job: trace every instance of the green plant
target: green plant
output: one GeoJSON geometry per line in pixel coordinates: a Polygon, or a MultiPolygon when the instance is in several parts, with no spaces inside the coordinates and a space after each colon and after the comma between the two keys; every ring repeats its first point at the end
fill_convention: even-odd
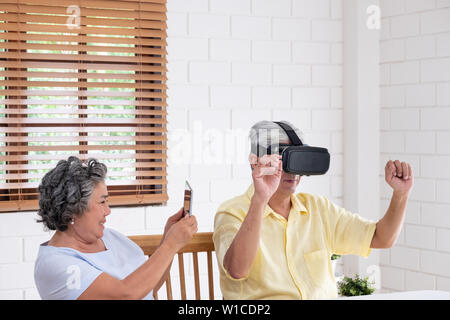
{"type": "Polygon", "coordinates": [[[339,259],[341,256],[342,255],[332,254],[331,259],[332,261],[335,260],[339,259]]]}
{"type": "Polygon", "coordinates": [[[345,296],[355,296],[368,295],[372,294],[375,290],[374,285],[376,284],[373,282],[369,282],[368,277],[362,279],[357,273],[353,279],[349,277],[344,277],[344,279],[338,283],[338,290],[340,295],[345,296]]]}

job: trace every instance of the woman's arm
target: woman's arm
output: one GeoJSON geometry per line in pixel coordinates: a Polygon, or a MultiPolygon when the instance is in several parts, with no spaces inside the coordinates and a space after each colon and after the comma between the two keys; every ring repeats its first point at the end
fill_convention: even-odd
{"type": "Polygon", "coordinates": [[[186,216],[174,225],[168,232],[166,238],[161,245],[148,260],[132,273],[122,280],[117,279],[103,272],[77,299],[142,299],[152,290],[156,289],[158,284],[162,282],[163,277],[167,271],[177,251],[190,241],[197,230],[197,223],[194,216],[186,216]]]}
{"type": "Polygon", "coordinates": [[[115,278],[104,272],[80,295],[79,300],[90,300],[105,299],[109,300],[116,299],[141,299],[147,295],[152,289],[156,287],[162,276],[171,262],[176,251],[168,246],[162,245],[151,256],[145,263],[123,280],[115,278]]]}
{"type": "MultiPolygon", "coordinates": [[[[171,227],[181,219],[183,218],[184,214],[184,207],[180,207],[182,208],[176,213],[170,217],[169,218],[166,223],[160,245],[161,246],[165,239],[167,234],[171,227]]],[[[167,278],[171,268],[173,259],[169,265],[158,283],[153,290],[158,291],[161,287],[167,278]]]]}

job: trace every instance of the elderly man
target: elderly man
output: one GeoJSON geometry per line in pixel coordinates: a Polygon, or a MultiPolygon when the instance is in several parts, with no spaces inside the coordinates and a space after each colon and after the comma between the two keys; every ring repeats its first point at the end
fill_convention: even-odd
{"type": "MultiPolygon", "coordinates": [[[[214,241],[220,273],[222,294],[225,299],[329,299],[337,297],[337,290],[330,260],[332,254],[352,254],[366,257],[370,254],[371,248],[390,248],[395,242],[400,232],[404,218],[409,193],[413,185],[413,178],[411,166],[405,162],[389,161],[385,168],[385,180],[394,189],[390,205],[384,217],[377,222],[367,220],[336,205],[324,197],[305,193],[295,193],[302,176],[287,173],[282,170],[281,156],[277,154],[258,156],[252,153],[250,157],[253,183],[244,194],[227,201],[220,206],[215,217],[214,230],[214,241]]],[[[262,121],[253,126],[250,135],[252,150],[259,150],[263,147],[269,148],[267,136],[256,134],[262,131],[274,133],[280,144],[288,144],[292,143],[282,128],[274,122],[262,121]]],[[[297,135],[301,136],[299,130],[287,122],[283,122],[292,127],[297,135]]]]}

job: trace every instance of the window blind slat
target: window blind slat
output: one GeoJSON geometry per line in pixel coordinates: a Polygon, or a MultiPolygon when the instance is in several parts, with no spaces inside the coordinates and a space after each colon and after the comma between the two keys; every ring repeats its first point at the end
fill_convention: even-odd
{"type": "MultiPolygon", "coordinates": [[[[87,18],[83,16],[80,16],[79,23],[83,26],[119,27],[134,28],[145,28],[165,30],[167,27],[165,21],[153,21],[138,19],[115,19],[116,17],[107,19],[103,18],[87,18]]],[[[43,15],[25,13],[27,14],[15,13],[0,13],[0,21],[5,21],[19,23],[48,23],[52,25],[57,24],[66,26],[70,16],[50,15],[47,14],[43,15]]]]}
{"type": "Polygon", "coordinates": [[[50,41],[68,43],[91,43],[95,44],[99,43],[104,44],[136,45],[147,46],[166,46],[167,44],[166,39],[157,39],[145,38],[145,33],[143,37],[136,36],[132,37],[101,37],[95,36],[73,35],[71,33],[57,34],[58,35],[50,34],[43,34],[35,33],[37,34],[10,32],[0,32],[0,39],[4,40],[29,41],[50,41]]]}
{"type": "MultiPolygon", "coordinates": [[[[122,177],[158,177],[167,175],[165,171],[161,170],[145,170],[138,171],[134,170],[130,171],[131,170],[125,171],[117,171],[109,170],[108,175],[109,178],[122,177]]],[[[2,178],[8,179],[21,180],[38,179],[42,179],[42,174],[33,174],[27,173],[23,174],[19,173],[13,174],[4,174],[2,178]]]]}
{"type": "Polygon", "coordinates": [[[59,151],[76,151],[99,150],[118,150],[140,150],[147,151],[162,150],[166,150],[166,146],[154,145],[127,145],[123,144],[119,145],[94,145],[90,144],[90,145],[73,146],[69,145],[52,146],[47,145],[43,146],[35,146],[31,145],[25,146],[12,146],[0,147],[0,152],[23,152],[34,151],[38,152],[59,151]]]}
{"type": "MultiPolygon", "coordinates": [[[[135,100],[126,99],[110,100],[95,100],[97,99],[81,100],[68,99],[58,100],[52,99],[50,104],[50,100],[36,99],[0,99],[0,104],[21,105],[62,105],[67,106],[67,105],[90,106],[101,106],[105,105],[112,106],[136,106],[159,107],[166,107],[167,105],[165,102],[161,101],[135,100]]],[[[135,109],[138,114],[144,111],[135,109]]],[[[168,113],[165,112],[162,114],[166,115],[168,113]]],[[[15,110],[13,109],[7,109],[10,110],[15,110]]],[[[114,110],[111,110],[112,113],[114,110]]],[[[123,110],[124,112],[127,110],[123,110]]]]}
{"type": "MultiPolygon", "coordinates": [[[[91,157],[101,160],[109,161],[118,160],[122,161],[129,160],[166,160],[166,154],[146,153],[124,153],[120,154],[96,153],[92,152],[87,154],[80,154],[76,156],[82,160],[86,160],[91,157]]],[[[0,156],[0,161],[48,161],[55,160],[55,156],[51,154],[30,155],[16,156],[12,155],[8,156],[0,156]]],[[[67,157],[75,154],[71,153],[67,153],[67,157]]]]}
{"type": "Polygon", "coordinates": [[[78,125],[97,124],[128,124],[126,125],[135,124],[164,124],[167,122],[165,120],[156,118],[157,119],[147,118],[122,118],[118,119],[102,118],[42,118],[10,117],[8,118],[0,118],[0,124],[61,124],[61,121],[64,121],[64,124],[74,124],[78,125]]]}
{"type": "Polygon", "coordinates": [[[57,81],[19,81],[11,80],[1,81],[0,79],[0,86],[4,86],[23,87],[27,86],[30,87],[49,87],[47,88],[56,87],[60,88],[64,87],[71,88],[69,87],[88,88],[123,88],[146,89],[157,89],[159,90],[166,89],[166,85],[162,84],[152,83],[125,83],[103,82],[79,82],[57,81]]]}
{"type": "MultiPolygon", "coordinates": [[[[31,170],[49,170],[55,167],[58,162],[54,160],[52,164],[31,164],[23,165],[19,164],[11,165],[4,165],[3,168],[5,170],[26,171],[31,170]]],[[[117,168],[123,169],[124,168],[153,168],[166,167],[166,165],[161,165],[161,163],[145,162],[140,162],[136,163],[109,163],[107,169],[111,171],[117,168]]]]}
{"type": "Polygon", "coordinates": [[[70,136],[46,137],[39,136],[29,137],[30,136],[24,137],[19,136],[15,137],[9,137],[7,142],[15,142],[19,143],[26,142],[64,142],[100,142],[104,143],[109,142],[121,142],[140,141],[144,142],[155,141],[164,142],[167,140],[160,136],[96,136],[70,136]]]}
{"type": "Polygon", "coordinates": [[[29,4],[46,6],[53,7],[62,7],[67,8],[72,5],[77,5],[81,8],[113,9],[132,10],[141,11],[166,12],[166,7],[165,2],[161,3],[157,2],[141,0],[130,1],[112,0],[57,0],[59,1],[51,0],[3,0],[2,2],[6,4],[12,4],[17,6],[17,4],[29,4]]]}
{"type": "MultiPolygon", "coordinates": [[[[122,10],[106,9],[98,9],[85,7],[79,12],[86,17],[90,16],[93,17],[103,17],[107,18],[111,17],[120,18],[127,18],[137,20],[149,20],[166,21],[167,19],[165,12],[154,12],[141,10],[141,11],[122,10]]],[[[2,3],[2,11],[18,13],[27,13],[46,14],[65,15],[69,16],[73,13],[68,10],[68,6],[54,7],[56,6],[46,6],[23,4],[14,4],[2,3]]],[[[72,3],[72,5],[77,5],[76,3],[72,3]]]]}
{"type": "MultiPolygon", "coordinates": [[[[124,53],[135,54],[144,55],[142,54],[151,55],[159,55],[166,54],[165,50],[157,48],[130,47],[114,46],[84,45],[70,44],[72,45],[47,44],[49,43],[44,44],[8,42],[0,42],[0,48],[8,49],[21,50],[25,49],[30,50],[46,50],[78,51],[82,51],[110,53],[116,53],[120,52],[124,53]]],[[[20,58],[26,58],[21,55],[20,58]]]]}
{"type": "MultiPolygon", "coordinates": [[[[163,133],[166,131],[162,128],[158,127],[148,127],[140,126],[140,123],[132,127],[128,127],[122,126],[118,124],[113,124],[109,127],[102,126],[90,127],[81,127],[77,124],[76,126],[51,127],[51,131],[54,133],[63,133],[76,132],[82,134],[88,133],[101,132],[106,133],[111,132],[118,133],[116,132],[133,133],[163,133]]],[[[43,126],[23,127],[0,127],[0,133],[30,133],[28,134],[37,133],[49,133],[49,128],[43,126]]]]}
{"type": "MultiPolygon", "coordinates": [[[[74,107],[70,108],[64,107],[54,109],[41,108],[23,109],[5,109],[3,114],[25,114],[29,115],[32,114],[54,114],[52,115],[62,114],[66,115],[66,114],[89,115],[97,114],[110,115],[157,115],[161,116],[167,114],[167,112],[162,110],[144,110],[122,109],[103,109],[99,108],[91,109],[82,109],[74,107]]],[[[53,104],[53,101],[48,101],[47,104],[53,104]]]]}
{"type": "MultiPolygon", "coordinates": [[[[110,180],[108,183],[109,186],[118,186],[125,185],[134,186],[152,184],[157,184],[159,185],[168,183],[163,179],[137,179],[135,180],[126,180],[122,181],[118,180],[110,180]]],[[[16,183],[4,184],[0,183],[0,192],[1,190],[2,189],[10,188],[19,189],[19,188],[26,189],[36,188],[39,186],[39,182],[30,182],[26,183],[16,183]]]]}
{"type": "Polygon", "coordinates": [[[8,52],[0,52],[0,59],[3,58],[21,60],[27,60],[25,59],[34,60],[59,60],[82,61],[105,62],[115,62],[134,63],[138,64],[145,63],[166,63],[165,58],[153,57],[117,56],[89,55],[67,54],[58,54],[36,53],[28,53],[8,52]]]}
{"type": "Polygon", "coordinates": [[[103,80],[107,79],[118,80],[140,80],[138,81],[152,80],[161,81],[166,80],[166,76],[158,74],[119,74],[97,73],[84,73],[62,72],[33,72],[11,71],[0,71],[0,77],[11,77],[22,78],[48,78],[71,79],[75,78],[82,79],[99,79],[103,80]]]}
{"type": "Polygon", "coordinates": [[[134,98],[166,98],[167,96],[164,92],[128,91],[108,91],[90,90],[84,91],[62,90],[59,91],[55,90],[18,90],[13,89],[9,90],[0,90],[0,95],[15,96],[35,96],[39,97],[46,96],[63,96],[67,97],[71,96],[80,97],[111,97],[134,98]]]}
{"type": "MultiPolygon", "coordinates": [[[[2,62],[2,66],[5,68],[35,68],[58,69],[69,69],[88,70],[86,71],[94,70],[99,71],[97,70],[117,71],[115,70],[128,71],[134,71],[137,69],[136,64],[126,64],[122,63],[118,64],[104,64],[75,62],[50,62],[46,61],[38,62],[22,61],[17,58],[17,61],[9,62],[11,61],[2,62]]],[[[151,65],[139,64],[139,72],[167,72],[165,65],[151,65]]]]}
{"type": "Polygon", "coordinates": [[[3,24],[0,30],[19,32],[43,32],[60,33],[58,32],[77,34],[79,33],[92,35],[113,36],[123,36],[154,37],[164,39],[167,37],[164,30],[149,29],[119,28],[112,28],[90,27],[81,26],[76,29],[70,29],[65,25],[56,25],[34,24],[16,23],[12,22],[12,23],[3,24]]]}

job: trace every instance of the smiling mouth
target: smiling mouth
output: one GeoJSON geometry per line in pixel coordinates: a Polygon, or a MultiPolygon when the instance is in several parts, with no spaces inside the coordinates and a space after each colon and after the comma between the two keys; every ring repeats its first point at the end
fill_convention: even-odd
{"type": "Polygon", "coordinates": [[[300,180],[299,176],[293,176],[295,177],[290,176],[290,178],[288,175],[288,177],[283,180],[283,181],[291,183],[294,182],[298,182],[300,180]]]}

